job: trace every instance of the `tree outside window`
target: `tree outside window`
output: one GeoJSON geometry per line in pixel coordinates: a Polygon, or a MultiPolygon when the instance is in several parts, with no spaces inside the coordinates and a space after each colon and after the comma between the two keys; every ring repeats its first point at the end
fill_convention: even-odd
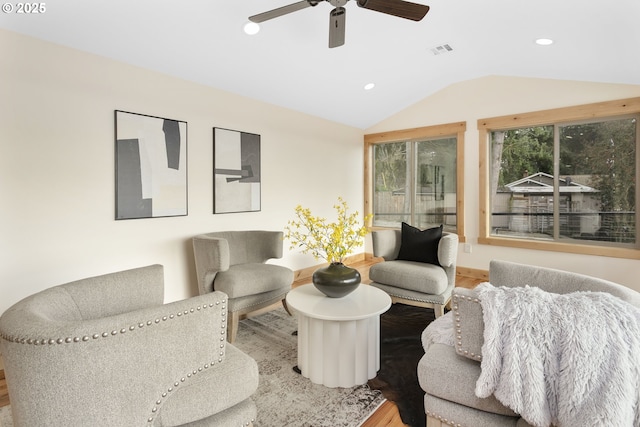
{"type": "Polygon", "coordinates": [[[373,226],[399,227],[402,221],[423,229],[444,224],[444,229],[456,233],[457,217],[456,209],[457,201],[457,142],[455,137],[384,143],[374,145],[373,150],[374,167],[373,176],[374,187],[373,196],[373,226]]]}
{"type": "Polygon", "coordinates": [[[636,195],[638,128],[638,115],[626,117],[610,118],[572,123],[559,123],[502,130],[493,130],[489,133],[490,147],[490,235],[531,240],[567,242],[636,247],[637,240],[636,195]]]}
{"type": "Polygon", "coordinates": [[[464,154],[466,122],[450,123],[364,135],[364,149],[365,153],[364,176],[365,189],[364,200],[366,214],[373,214],[370,226],[377,227],[399,228],[402,222],[424,229],[443,224],[444,230],[457,234],[460,242],[465,242],[464,217],[464,154]]]}

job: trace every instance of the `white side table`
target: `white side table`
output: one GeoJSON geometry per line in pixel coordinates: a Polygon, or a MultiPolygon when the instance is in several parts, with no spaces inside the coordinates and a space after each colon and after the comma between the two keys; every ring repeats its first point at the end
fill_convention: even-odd
{"type": "Polygon", "coordinates": [[[286,298],[288,306],[294,310],[298,320],[298,366],[303,376],[310,379],[313,383],[322,384],[328,387],[351,387],[365,383],[376,376],[380,366],[380,315],[391,307],[391,298],[384,291],[368,285],[362,284],[352,293],[342,298],[329,298],[316,289],[312,284],[297,287],[289,292],[286,298]]]}

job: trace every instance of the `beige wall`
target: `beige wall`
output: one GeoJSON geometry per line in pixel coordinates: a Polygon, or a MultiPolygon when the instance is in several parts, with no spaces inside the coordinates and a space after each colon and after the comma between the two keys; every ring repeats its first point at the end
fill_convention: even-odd
{"type": "MultiPolygon", "coordinates": [[[[0,230],[0,313],[21,298],[45,288],[84,277],[155,263],[165,265],[167,302],[196,294],[190,239],[195,234],[216,230],[253,228],[282,230],[298,202],[323,215],[332,216],[331,206],[340,194],[357,210],[362,206],[362,130],[345,126],[92,55],[0,30],[0,100],[0,230]],[[189,216],[183,217],[114,221],[114,113],[116,109],[188,121],[189,216]],[[262,212],[255,213],[212,215],[212,131],[215,126],[257,133],[262,136],[262,212]]],[[[455,84],[369,129],[369,133],[467,120],[465,198],[467,240],[473,244],[472,254],[459,253],[459,265],[486,270],[490,259],[500,258],[568,269],[611,279],[640,289],[633,277],[640,267],[638,261],[481,246],[476,244],[478,235],[478,143],[476,120],[480,118],[640,95],[640,87],[502,77],[489,77],[455,84]]],[[[316,264],[312,258],[288,251],[285,241],[285,258],[276,262],[297,269],[316,264]]]]}
{"type": "Polygon", "coordinates": [[[478,119],[582,104],[640,96],[640,86],[606,84],[497,76],[490,76],[455,84],[431,96],[366,130],[366,134],[462,121],[467,121],[467,131],[465,135],[465,231],[467,239],[472,245],[472,253],[464,253],[462,244],[459,249],[458,264],[465,267],[487,270],[490,259],[501,259],[569,270],[601,277],[621,283],[640,291],[640,284],[636,278],[640,268],[640,261],[622,259],[490,246],[477,244],[479,229],[478,169],[479,159],[477,123],[478,119]]]}
{"type": "MultiPolygon", "coordinates": [[[[0,313],[23,297],[48,287],[89,276],[156,263],[165,265],[167,302],[197,293],[190,238],[197,233],[234,229],[283,229],[298,202],[329,217],[338,196],[345,198],[353,208],[362,211],[362,130],[349,127],[120,63],[100,57],[0,30],[0,148],[0,263],[0,313]],[[181,217],[114,221],[114,113],[115,109],[188,121],[188,154],[189,216],[181,217]],[[221,127],[260,134],[262,138],[262,212],[212,215],[212,127],[221,127]]],[[[285,241],[285,258],[277,262],[297,269],[317,264],[313,258],[289,251],[285,241]]]]}

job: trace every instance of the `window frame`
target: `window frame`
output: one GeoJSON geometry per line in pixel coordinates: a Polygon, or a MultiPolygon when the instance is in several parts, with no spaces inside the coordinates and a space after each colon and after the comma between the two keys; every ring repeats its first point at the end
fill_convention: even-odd
{"type": "MultiPolygon", "coordinates": [[[[552,109],[520,114],[481,119],[477,121],[479,136],[479,158],[480,162],[479,177],[479,232],[478,243],[488,245],[570,253],[632,259],[640,259],[640,249],[568,242],[529,240],[525,238],[501,237],[491,235],[490,172],[491,174],[490,137],[492,131],[504,130],[518,128],[551,125],[564,125],[572,123],[640,114],[640,97],[552,109]]],[[[636,176],[640,176],[640,135],[637,135],[636,176]]],[[[640,205],[640,185],[636,185],[636,206],[640,205]]],[[[640,236],[637,236],[639,246],[640,236]]]]}
{"type": "MultiPolygon", "coordinates": [[[[373,214],[373,175],[374,171],[373,162],[373,146],[378,144],[400,142],[414,142],[428,139],[445,138],[456,138],[456,232],[460,242],[465,242],[464,211],[464,137],[466,130],[466,122],[455,122],[446,124],[429,126],[377,133],[364,135],[364,208],[365,214],[373,214]]],[[[389,227],[373,227],[373,217],[368,222],[367,227],[374,229],[384,229],[389,227]]]]}

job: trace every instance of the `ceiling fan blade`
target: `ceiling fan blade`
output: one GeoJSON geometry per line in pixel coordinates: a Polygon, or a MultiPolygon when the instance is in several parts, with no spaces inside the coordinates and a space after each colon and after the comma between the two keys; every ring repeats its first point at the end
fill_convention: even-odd
{"type": "Polygon", "coordinates": [[[319,1],[311,0],[303,0],[298,2],[285,6],[252,16],[248,18],[250,22],[259,23],[278,17],[312,6],[316,6],[319,1]]]}
{"type": "Polygon", "coordinates": [[[330,16],[329,41],[329,48],[338,47],[344,45],[345,41],[346,8],[342,7],[337,7],[331,11],[330,16]]]}
{"type": "Polygon", "coordinates": [[[357,0],[358,6],[367,9],[415,21],[420,21],[426,15],[429,10],[429,6],[414,3],[402,0],[357,0]]]}

